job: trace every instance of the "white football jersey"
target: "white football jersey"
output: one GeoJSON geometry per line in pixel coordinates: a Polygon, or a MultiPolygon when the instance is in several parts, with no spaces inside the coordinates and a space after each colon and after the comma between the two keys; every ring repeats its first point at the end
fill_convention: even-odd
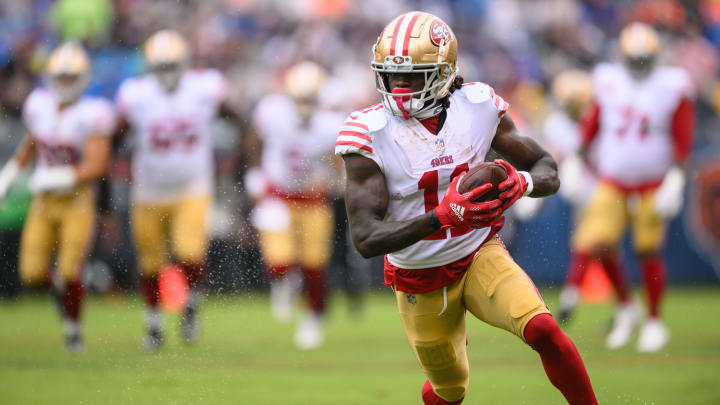
{"type": "Polygon", "coordinates": [[[121,84],[116,101],[120,113],[124,115],[133,128],[136,139],[132,162],[132,187],[133,197],[136,201],[151,202],[169,202],[188,195],[211,194],[213,185],[214,165],[211,132],[211,124],[227,94],[227,85],[221,73],[215,70],[192,70],[184,73],[176,90],[170,94],[164,89],[153,74],[128,79],[121,84]]]}
{"type": "Polygon", "coordinates": [[[253,114],[254,124],[263,143],[261,162],[261,169],[271,187],[285,194],[302,194],[307,191],[315,184],[326,184],[334,178],[331,159],[338,127],[343,123],[344,116],[331,111],[319,109],[314,112],[307,125],[303,126],[294,101],[286,95],[272,94],[261,99],[253,114]]]}
{"type": "MultiPolygon", "coordinates": [[[[487,85],[480,83],[466,83],[460,90],[456,90],[450,97],[450,105],[444,125],[437,135],[432,134],[416,119],[405,120],[393,116],[385,110],[382,104],[351,114],[340,130],[335,149],[337,155],[360,154],[375,161],[384,174],[390,196],[390,200],[385,220],[390,221],[408,220],[424,214],[435,208],[443,198],[452,178],[472,166],[483,162],[490,148],[500,119],[508,108],[508,104],[487,85]]],[[[392,265],[406,269],[428,268],[449,264],[465,257],[474,252],[489,234],[490,228],[474,229],[466,228],[439,231],[404,249],[387,255],[387,259],[392,265]]]]}
{"type": "Polygon", "coordinates": [[[599,129],[596,140],[598,157],[597,164],[599,175],[628,187],[639,186],[661,181],[667,171],[672,166],[674,146],[671,133],[672,118],[681,100],[691,96],[691,82],[686,72],[680,68],[668,67],[657,67],[645,80],[637,81],[621,64],[601,64],[593,71],[593,83],[595,98],[600,110],[599,129]]]}
{"type": "Polygon", "coordinates": [[[84,148],[87,140],[90,136],[110,136],[115,124],[115,117],[112,105],[109,101],[102,98],[85,96],[60,111],[58,98],[47,88],[37,88],[31,93],[25,102],[23,109],[23,119],[29,133],[35,143],[37,152],[36,167],[48,167],[77,164],[82,160],[84,148]]]}

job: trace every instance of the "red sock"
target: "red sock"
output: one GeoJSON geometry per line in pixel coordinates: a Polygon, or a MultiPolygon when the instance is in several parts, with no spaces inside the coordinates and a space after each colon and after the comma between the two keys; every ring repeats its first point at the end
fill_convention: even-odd
{"type": "Polygon", "coordinates": [[[525,328],[524,333],[526,343],[539,353],[545,371],[551,383],[560,390],[570,405],[598,404],[591,383],[582,360],[574,344],[562,331],[550,314],[545,313],[533,317],[525,328]]]}
{"type": "Polygon", "coordinates": [[[426,381],[422,389],[422,397],[424,405],[458,405],[463,402],[464,398],[454,402],[447,401],[440,397],[434,392],[429,380],[426,381]]]}
{"type": "Polygon", "coordinates": [[[67,318],[73,321],[78,321],[80,317],[84,295],[84,287],[80,281],[71,281],[66,284],[63,293],[62,297],[64,313],[67,318]]]}
{"type": "Polygon", "coordinates": [[[602,263],[603,267],[617,294],[620,302],[627,302],[630,296],[629,287],[626,279],[624,270],[615,258],[603,258],[602,263]]]}
{"type": "Polygon", "coordinates": [[[158,275],[152,276],[141,276],[140,282],[140,286],[143,297],[145,302],[148,307],[153,308],[157,307],[159,300],[159,292],[158,275]]]}
{"type": "Polygon", "coordinates": [[[197,288],[201,286],[205,280],[206,269],[206,264],[180,265],[187,278],[188,282],[188,287],[192,290],[197,288]]]}
{"type": "Polygon", "coordinates": [[[311,269],[303,267],[302,272],[304,276],[305,284],[305,290],[307,295],[310,308],[316,313],[323,313],[324,311],[326,294],[326,273],[325,269],[311,269]]]}
{"type": "Polygon", "coordinates": [[[666,284],[666,275],[664,261],[658,256],[655,255],[641,260],[641,264],[643,271],[644,284],[646,289],[650,317],[659,317],[660,307],[666,284]]]}
{"type": "Polygon", "coordinates": [[[286,265],[283,266],[266,266],[266,272],[270,281],[278,280],[286,276],[292,266],[286,265]]]}
{"type": "Polygon", "coordinates": [[[579,286],[583,279],[592,260],[591,256],[589,254],[581,252],[572,252],[571,262],[569,266],[567,279],[565,284],[568,285],[579,286]]]}

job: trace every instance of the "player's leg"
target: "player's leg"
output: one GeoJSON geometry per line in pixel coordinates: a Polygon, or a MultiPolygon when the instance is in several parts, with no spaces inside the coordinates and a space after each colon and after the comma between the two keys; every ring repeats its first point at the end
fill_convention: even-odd
{"type": "Polygon", "coordinates": [[[259,238],[261,254],[270,286],[270,295],[271,313],[278,322],[289,322],[292,318],[292,306],[295,284],[288,274],[297,261],[296,243],[289,225],[286,229],[266,230],[259,230],[259,238]]]}
{"type": "Polygon", "coordinates": [[[572,313],[579,303],[580,297],[580,285],[593,259],[588,253],[582,252],[572,249],[571,252],[571,258],[565,283],[560,293],[559,300],[559,320],[561,324],[566,324],[570,320],[572,313]]]}
{"type": "Polygon", "coordinates": [[[499,240],[495,238],[486,243],[477,255],[467,272],[463,299],[468,310],[478,318],[494,326],[510,331],[522,339],[539,354],[544,368],[549,379],[554,386],[559,389],[571,405],[597,403],[590,381],[582,360],[574,344],[561,330],[549,312],[533,283],[525,273],[515,262],[499,240]]]}
{"type": "Polygon", "coordinates": [[[466,278],[464,278],[447,287],[423,294],[413,294],[395,291],[397,305],[409,343],[428,379],[422,389],[422,397],[425,405],[437,405],[460,404],[464,399],[469,382],[469,367],[466,351],[465,307],[463,305],[463,292],[466,278]]]}
{"type": "Polygon", "coordinates": [[[659,251],[665,236],[665,222],[654,210],[654,192],[648,192],[641,195],[640,203],[633,221],[633,242],[640,261],[648,308],[648,318],[642,328],[639,338],[637,347],[639,351],[655,352],[661,349],[669,339],[669,333],[660,316],[660,309],[666,285],[666,272],[664,259],[659,251]]]}
{"type": "Polygon", "coordinates": [[[619,305],[613,320],[613,326],[605,344],[610,348],[619,348],[628,343],[638,319],[638,311],[632,301],[628,282],[623,268],[618,260],[616,248],[619,244],[628,220],[627,207],[627,197],[621,190],[606,182],[601,182],[597,187],[589,205],[580,222],[574,242],[579,252],[583,252],[600,261],[618,296],[619,305]]]}
{"type": "Polygon", "coordinates": [[[58,228],[55,219],[51,214],[47,199],[41,196],[34,198],[26,218],[21,238],[19,257],[19,267],[21,279],[25,285],[39,285],[46,281],[52,253],[57,242],[58,228]]]}
{"type": "Polygon", "coordinates": [[[59,276],[58,289],[62,300],[65,317],[66,337],[66,345],[70,351],[81,351],[83,347],[83,342],[79,324],[85,291],[82,281],[82,271],[94,237],[96,221],[95,195],[87,188],[78,192],[77,196],[69,197],[63,201],[63,211],[60,222],[60,230],[57,260],[57,268],[59,276]]]}
{"type": "Polygon", "coordinates": [[[300,223],[296,231],[300,240],[300,265],[304,280],[304,288],[310,311],[303,319],[295,336],[295,341],[298,346],[304,348],[316,347],[322,344],[324,315],[327,294],[326,275],[331,253],[334,221],[330,205],[325,202],[297,204],[291,208],[292,216],[299,219],[300,223]]]}
{"type": "Polygon", "coordinates": [[[146,307],[145,315],[146,327],[146,334],[142,342],[145,348],[152,351],[159,349],[163,342],[161,311],[159,305],[159,290],[158,279],[160,270],[167,261],[167,242],[168,234],[167,219],[169,207],[162,205],[144,204],[138,203],[133,205],[131,214],[132,229],[140,270],[140,287],[146,307]]]}
{"type": "Polygon", "coordinates": [[[172,230],[173,250],[180,264],[188,279],[189,293],[186,307],[183,314],[181,325],[183,339],[187,342],[192,342],[197,339],[198,323],[197,314],[203,297],[206,273],[206,264],[208,240],[208,223],[212,199],[208,196],[193,196],[185,199],[176,206],[172,218],[172,230]]]}

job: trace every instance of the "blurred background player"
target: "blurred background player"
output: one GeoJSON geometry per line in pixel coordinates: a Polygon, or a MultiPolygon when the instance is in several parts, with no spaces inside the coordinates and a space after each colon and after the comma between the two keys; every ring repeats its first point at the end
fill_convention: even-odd
{"type": "MultiPolygon", "coordinates": [[[[633,23],[623,29],[618,40],[623,63],[597,65],[593,73],[593,100],[582,128],[583,141],[579,157],[586,160],[588,147],[597,147],[597,168],[600,181],[580,222],[575,237],[576,258],[588,261],[594,258],[601,261],[611,279],[624,277],[617,261],[617,249],[627,224],[631,224],[633,247],[640,260],[647,297],[648,316],[641,330],[637,345],[638,351],[659,351],[669,339],[669,332],[660,317],[660,308],[665,286],[665,264],[660,252],[668,219],[676,215],[682,207],[685,176],[683,166],[691,146],[693,123],[692,85],[686,72],[680,68],[657,66],[660,48],[659,36],[649,25],[633,23]]],[[[613,349],[626,345],[640,317],[639,311],[629,298],[620,304],[606,346],[613,349]]],[[[585,180],[578,157],[566,160],[564,169],[567,194],[580,198],[580,186],[585,180]]]]}
{"type": "MultiPolygon", "coordinates": [[[[546,119],[544,127],[544,136],[557,160],[562,163],[566,158],[573,159],[580,150],[582,141],[580,126],[581,119],[592,101],[592,78],[589,73],[579,70],[568,70],[558,75],[553,81],[551,91],[557,107],[546,119]]],[[[565,283],[560,295],[558,320],[563,324],[568,322],[573,311],[580,301],[580,286],[591,265],[591,261],[586,253],[579,252],[577,246],[577,238],[572,238],[571,243],[571,258],[565,283]]],[[[587,159],[582,167],[582,182],[575,191],[572,187],[561,187],[560,193],[573,206],[574,222],[577,223],[590,200],[596,184],[596,175],[597,147],[595,146],[587,154],[587,159]],[[574,191],[576,195],[566,195],[567,190],[574,191]]],[[[612,281],[621,302],[626,302],[629,298],[629,289],[624,278],[613,274],[612,281]]],[[[561,164],[561,168],[570,167],[561,164]]]]}
{"type": "Polygon", "coordinates": [[[330,195],[337,165],[332,153],[337,129],[343,121],[343,116],[319,107],[319,99],[326,75],[323,68],[312,62],[305,61],[291,67],[285,77],[284,94],[271,94],[262,98],[254,111],[254,123],[262,142],[261,165],[247,170],[245,185],[256,204],[253,213],[253,222],[260,234],[260,248],[271,286],[271,311],[279,321],[289,321],[293,315],[291,307],[293,282],[289,273],[297,267],[301,272],[310,311],[303,318],[298,326],[294,339],[299,348],[315,348],[323,343],[323,317],[327,292],[326,275],[331,253],[334,223],[330,195]]]}
{"type": "Polygon", "coordinates": [[[159,305],[158,274],[169,261],[168,242],[173,256],[187,277],[190,291],[181,321],[181,333],[185,342],[194,342],[197,337],[197,314],[203,291],[208,240],[208,223],[213,196],[214,168],[210,123],[217,115],[238,119],[226,102],[227,86],[222,74],[215,70],[191,70],[188,45],[182,36],[175,31],[163,30],[152,35],[145,43],[144,54],[150,73],[124,81],[118,90],[117,103],[119,118],[117,134],[134,133],[134,149],[132,157],[132,230],[139,260],[141,289],[147,306],[146,314],[147,334],[144,339],[144,344],[148,350],[157,350],[163,343],[162,323],[159,305]]]}
{"type": "Polygon", "coordinates": [[[95,183],[105,174],[110,156],[110,137],[114,123],[114,113],[111,104],[102,98],[82,97],[91,75],[90,61],[84,49],[78,43],[65,43],[53,51],[47,62],[46,71],[47,86],[34,89],[23,106],[23,115],[28,134],[13,157],[0,172],[0,198],[4,197],[19,169],[34,162],[35,166],[29,185],[34,197],[23,231],[20,250],[20,274],[25,284],[34,285],[46,282],[54,252],[56,272],[51,276],[65,330],[65,343],[68,350],[78,352],[85,348],[79,324],[84,293],[82,274],[84,263],[94,235],[96,214],[95,183]]]}

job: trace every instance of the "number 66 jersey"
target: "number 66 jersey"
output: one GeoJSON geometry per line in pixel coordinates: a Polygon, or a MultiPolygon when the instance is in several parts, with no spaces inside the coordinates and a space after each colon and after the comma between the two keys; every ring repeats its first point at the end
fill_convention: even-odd
{"type": "MultiPolygon", "coordinates": [[[[480,83],[468,83],[450,95],[450,103],[444,125],[437,135],[430,133],[415,117],[408,120],[396,118],[385,110],[382,104],[352,113],[340,130],[336,143],[335,153],[339,156],[350,154],[359,154],[375,161],[384,174],[390,197],[385,221],[399,221],[412,219],[434,209],[443,198],[451,179],[465,171],[473,165],[483,162],[493,140],[497,126],[508,105],[490,86],[480,83]]],[[[491,229],[454,228],[439,231],[408,247],[387,255],[386,260],[391,265],[401,269],[430,269],[454,263],[473,254],[490,235],[491,229]]]]}
{"type": "Polygon", "coordinates": [[[167,92],[152,73],[129,79],[122,83],[117,96],[118,111],[124,116],[135,131],[135,141],[132,164],[133,187],[132,191],[135,201],[151,203],[163,203],[190,195],[209,195],[212,190],[214,169],[211,133],[211,123],[226,95],[226,82],[217,70],[191,70],[184,73],[176,89],[172,92],[167,92]]]}

